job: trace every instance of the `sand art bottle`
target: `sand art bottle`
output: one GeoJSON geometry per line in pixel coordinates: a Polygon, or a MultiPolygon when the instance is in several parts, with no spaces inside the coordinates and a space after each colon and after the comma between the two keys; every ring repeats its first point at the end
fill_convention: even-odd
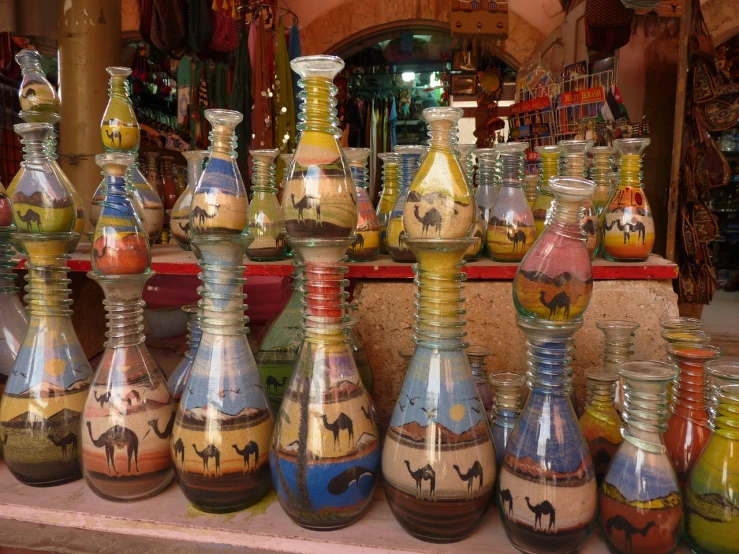
{"type": "Polygon", "coordinates": [[[208,151],[202,150],[188,151],[182,153],[187,163],[187,186],[177,200],[171,213],[170,218],[170,227],[171,233],[179,246],[185,250],[191,250],[190,243],[191,236],[190,229],[190,211],[194,192],[203,170],[203,161],[208,157],[208,151]]]}
{"type": "Polygon", "coordinates": [[[485,148],[476,150],[476,155],[478,159],[477,182],[477,189],[475,195],[475,203],[479,212],[483,228],[483,236],[486,236],[487,230],[487,225],[498,197],[500,185],[499,165],[497,161],[499,156],[499,152],[492,148],[485,148]]]}
{"type": "Polygon", "coordinates": [[[249,209],[248,220],[248,232],[254,236],[254,240],[247,249],[246,253],[251,261],[277,261],[285,258],[287,246],[281,209],[277,196],[277,190],[275,182],[276,166],[274,161],[279,150],[250,150],[253,162],[252,179],[252,197],[249,209]]]}
{"type": "Polygon", "coordinates": [[[594,367],[586,369],[584,373],[587,385],[587,397],[584,411],[579,421],[580,427],[588,443],[594,466],[596,478],[599,484],[605,476],[611,461],[622,441],[621,431],[622,421],[615,407],[616,391],[619,379],[618,373],[609,369],[594,367]]]}
{"type": "Polygon", "coordinates": [[[493,401],[493,395],[485,368],[487,364],[486,359],[491,353],[489,348],[479,345],[471,345],[465,350],[473,377],[485,413],[489,416],[492,409],[493,401]]]}
{"type": "Polygon", "coordinates": [[[339,57],[322,55],[296,58],[290,62],[293,70],[302,77],[299,81],[301,102],[298,128],[301,132],[293,157],[283,195],[282,207],[285,226],[290,237],[348,237],[354,232],[358,216],[356,208],[357,197],[348,162],[343,155],[338,139],[341,135],[338,125],[336,105],[337,88],[333,83],[333,78],[344,68],[344,63],[339,57]]]}
{"type": "Polygon", "coordinates": [[[724,357],[710,361],[705,364],[706,379],[706,400],[708,405],[709,419],[709,424],[713,429],[715,425],[715,419],[718,415],[718,394],[719,388],[725,385],[735,385],[739,384],[739,359],[735,357],[724,357]]]}
{"type": "Polygon", "coordinates": [[[394,151],[400,156],[399,169],[399,176],[400,188],[396,202],[391,211],[387,230],[388,250],[393,260],[397,262],[412,262],[416,260],[414,253],[402,239],[408,235],[405,228],[403,214],[410,187],[418,171],[420,158],[427,152],[427,147],[414,145],[396,146],[394,151]]]}
{"type": "Polygon", "coordinates": [[[580,317],[587,307],[592,293],[593,281],[590,257],[583,240],[584,234],[579,223],[582,202],[592,194],[595,186],[591,181],[573,177],[551,177],[548,187],[555,196],[555,202],[552,208],[552,220],[521,262],[513,281],[513,299],[518,313],[535,318],[567,320],[580,317]]]}
{"type": "MultiPolygon", "coordinates": [[[[475,144],[457,144],[456,147],[459,154],[460,163],[463,169],[467,184],[472,198],[475,199],[475,154],[476,148],[475,144]]],[[[476,240],[465,253],[464,260],[469,261],[477,259],[481,253],[484,246],[484,236],[482,219],[477,209],[473,209],[474,221],[471,236],[476,240]]]]}
{"type": "Polygon", "coordinates": [[[182,306],[182,310],[188,317],[187,327],[188,331],[187,339],[188,349],[183,358],[174,370],[167,381],[167,385],[175,404],[175,411],[179,405],[194,358],[199,346],[202,332],[200,326],[201,317],[200,312],[200,307],[196,304],[182,306]]]}
{"type": "Polygon", "coordinates": [[[378,156],[383,162],[383,173],[382,180],[383,186],[376,212],[380,231],[380,254],[389,254],[387,240],[387,228],[391,212],[398,198],[399,155],[395,152],[379,153],[378,156]]]}
{"type": "MultiPolygon", "coordinates": [[[[557,143],[561,150],[559,165],[559,175],[588,178],[589,170],[588,153],[593,146],[593,141],[575,140],[562,140],[557,143]]],[[[593,259],[600,246],[600,235],[598,227],[598,216],[592,200],[590,196],[582,201],[582,211],[580,223],[585,233],[587,250],[593,259]]]]}
{"type": "Polygon", "coordinates": [[[21,244],[28,257],[27,294],[25,298],[29,317],[29,325],[0,402],[0,424],[5,462],[12,474],[24,484],[39,486],[57,485],[80,478],[77,447],[80,420],[93,374],[72,325],[67,272],[68,250],[77,237],[74,233],[34,233],[15,233],[14,239],[21,244]]]}
{"type": "Polygon", "coordinates": [[[689,476],[685,492],[686,524],[686,537],[691,550],[698,554],[732,554],[736,552],[739,527],[739,450],[739,384],[722,385],[716,394],[717,402],[717,416],[713,425],[714,431],[712,435],[689,476]]]}
{"type": "Polygon", "coordinates": [[[61,110],[59,98],[57,92],[48,80],[41,67],[41,55],[35,50],[23,49],[14,56],[21,69],[22,78],[18,93],[21,110],[39,112],[51,114],[59,114],[61,110]]]}
{"type": "Polygon", "coordinates": [[[560,147],[551,145],[553,146],[538,146],[533,149],[538,153],[540,161],[539,185],[537,197],[532,208],[532,212],[534,217],[537,237],[543,233],[547,222],[547,215],[552,206],[555,197],[549,189],[549,179],[558,175],[560,147]]]}
{"type": "MultiPolygon", "coordinates": [[[[490,376],[489,380],[492,393],[493,403],[490,417],[493,440],[495,448],[498,473],[502,466],[506,446],[520,414],[525,396],[526,379],[525,375],[509,372],[502,372],[490,376]]],[[[497,501],[497,490],[495,500],[497,501]]]]}
{"type": "Polygon", "coordinates": [[[673,469],[662,438],[662,432],[668,427],[667,386],[675,378],[675,369],[667,363],[648,361],[633,361],[620,364],[619,373],[625,384],[625,401],[623,441],[613,459],[602,485],[599,504],[599,523],[602,535],[610,551],[615,553],[654,554],[666,554],[673,551],[679,543],[683,529],[683,502],[677,477],[673,469]]]}
{"type": "Polygon", "coordinates": [[[472,532],[489,505],[496,474],[495,452],[488,422],[465,354],[462,285],[465,276],[460,270],[464,253],[474,238],[442,239],[412,238],[406,240],[417,256],[416,280],[417,313],[413,336],[416,347],[391,419],[383,450],[383,472],[385,493],[393,514],[406,531],[416,538],[430,542],[445,543],[462,540],[472,532]]]}
{"type": "Polygon", "coordinates": [[[592,201],[596,211],[596,215],[599,217],[607,206],[611,196],[611,185],[608,174],[612,172],[612,160],[615,149],[611,146],[593,146],[590,150],[593,160],[589,173],[590,179],[596,183],[596,189],[593,195],[592,201]]]}
{"type": "Polygon", "coordinates": [[[538,173],[530,175],[524,175],[524,190],[528,205],[532,210],[533,215],[533,207],[535,202],[538,195],[538,185],[540,177],[538,173]]]}
{"type": "Polygon", "coordinates": [[[611,198],[609,204],[603,213],[603,252],[608,261],[645,261],[652,251],[655,239],[655,229],[653,216],[644,189],[642,167],[642,154],[650,142],[650,138],[615,139],[614,145],[621,155],[618,190],[611,198]]]}
{"type": "Polygon", "coordinates": [[[349,163],[356,190],[358,219],[355,231],[355,238],[347,251],[347,255],[350,261],[368,261],[374,259],[378,252],[380,243],[379,226],[374,208],[367,192],[369,173],[367,166],[367,159],[370,154],[370,148],[345,148],[344,153],[349,163]]]}
{"type": "Polygon", "coordinates": [[[497,261],[520,261],[531,248],[536,238],[534,219],[523,191],[523,182],[525,151],[528,147],[528,143],[518,142],[496,144],[501,170],[500,190],[486,227],[486,238],[487,248],[492,258],[497,261]]]}
{"type": "Polygon", "coordinates": [[[302,345],[278,415],[270,451],[272,478],[280,504],[291,519],[297,524],[308,529],[321,530],[340,529],[357,521],[369,507],[379,475],[380,455],[380,438],[372,400],[363,385],[348,340],[349,318],[345,304],[346,267],[340,265],[352,238],[291,238],[290,242],[304,264],[304,288],[302,345]]]}
{"type": "Polygon", "coordinates": [[[236,111],[212,109],[204,111],[206,118],[213,127],[209,135],[210,140],[209,157],[193,195],[190,214],[190,228],[191,236],[204,235],[227,235],[243,233],[247,226],[248,218],[247,214],[248,206],[246,191],[236,160],[236,142],[235,127],[243,120],[243,115],[236,111]]]}
{"type": "Polygon", "coordinates": [[[124,152],[137,153],[140,142],[140,128],[134,113],[131,100],[128,79],[132,72],[131,68],[121,67],[109,67],[105,69],[110,76],[109,85],[109,100],[101,122],[101,137],[104,148],[108,152],[124,152]]]}

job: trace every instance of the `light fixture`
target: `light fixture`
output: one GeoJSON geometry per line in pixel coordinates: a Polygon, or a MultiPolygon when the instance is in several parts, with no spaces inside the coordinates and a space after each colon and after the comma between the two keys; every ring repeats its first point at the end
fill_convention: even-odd
{"type": "Polygon", "coordinates": [[[408,82],[406,83],[415,82],[416,74],[413,72],[403,72],[401,76],[403,82],[408,82]]]}

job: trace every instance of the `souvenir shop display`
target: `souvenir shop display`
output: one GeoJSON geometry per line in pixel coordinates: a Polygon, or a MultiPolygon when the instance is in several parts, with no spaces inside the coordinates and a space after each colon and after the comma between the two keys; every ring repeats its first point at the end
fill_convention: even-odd
{"type": "Polygon", "coordinates": [[[495,149],[498,153],[501,174],[499,192],[486,227],[486,243],[488,251],[495,261],[520,261],[532,247],[536,239],[536,233],[533,215],[526,199],[523,188],[525,152],[528,148],[528,143],[519,142],[496,144],[495,149]]]}
{"type": "Polygon", "coordinates": [[[624,414],[623,441],[612,460],[602,485],[599,506],[599,522],[602,536],[612,553],[631,553],[672,552],[679,543],[683,530],[683,502],[680,486],[661,435],[667,428],[668,410],[667,389],[677,373],[670,364],[651,361],[623,362],[619,367],[619,375],[624,381],[624,414]]]}
{"type": "Polygon", "coordinates": [[[513,299],[518,313],[532,317],[553,320],[569,320],[579,318],[587,307],[592,294],[593,278],[590,255],[583,241],[584,233],[580,225],[580,205],[593,194],[595,186],[593,182],[578,177],[552,177],[549,181],[549,188],[556,198],[551,210],[552,220],[521,262],[513,281],[513,299]]]}
{"type": "Polygon", "coordinates": [[[493,401],[493,395],[485,366],[487,365],[486,360],[491,354],[490,349],[484,346],[478,345],[470,345],[465,351],[469,362],[473,378],[485,412],[489,415],[492,409],[493,401]]]}
{"type": "MultiPolygon", "coordinates": [[[[473,144],[457,144],[456,147],[460,155],[460,163],[463,169],[471,197],[474,199],[476,191],[474,187],[475,179],[475,152],[476,146],[473,144]]],[[[473,209],[474,221],[471,236],[477,240],[465,253],[464,260],[469,261],[477,259],[481,253],[484,246],[483,224],[478,209],[473,209]]]]}
{"type": "Polygon", "coordinates": [[[179,196],[170,215],[170,227],[171,233],[178,245],[185,250],[191,250],[190,241],[191,237],[190,228],[190,211],[193,195],[203,169],[204,161],[208,155],[208,151],[202,150],[185,151],[182,154],[187,163],[187,186],[179,196]]]}
{"type": "Polygon", "coordinates": [[[140,141],[140,128],[132,106],[128,78],[132,72],[131,68],[123,67],[109,67],[105,69],[110,76],[109,83],[109,100],[102,118],[100,130],[103,146],[107,152],[127,152],[134,153],[138,152],[140,141]]]}
{"type": "Polygon", "coordinates": [[[200,313],[200,309],[197,304],[183,305],[181,310],[188,316],[187,331],[187,346],[188,348],[179,364],[177,365],[167,381],[168,388],[174,400],[176,410],[184,390],[187,379],[196,353],[199,345],[202,332],[200,326],[201,317],[200,313]]]}
{"type": "Polygon", "coordinates": [[[586,369],[584,373],[587,387],[587,397],[584,411],[579,421],[580,427],[588,443],[592,457],[597,481],[601,482],[618,447],[622,441],[621,432],[622,422],[615,405],[616,395],[619,378],[618,373],[610,369],[594,367],[586,369]]]}
{"type": "Polygon", "coordinates": [[[549,189],[549,178],[559,175],[559,167],[560,147],[552,145],[550,146],[537,146],[533,149],[538,154],[540,162],[538,194],[533,206],[532,211],[534,217],[537,236],[541,236],[545,228],[547,220],[547,215],[551,207],[554,200],[554,196],[549,189]]]}
{"type": "Polygon", "coordinates": [[[643,152],[650,143],[650,138],[615,139],[614,145],[620,154],[619,182],[617,191],[613,195],[602,214],[603,224],[603,244],[602,248],[605,258],[610,261],[645,261],[651,253],[655,242],[655,226],[650,206],[644,191],[644,185],[641,181],[642,177],[642,160],[643,152]]]}
{"type": "Polygon", "coordinates": [[[411,184],[415,179],[418,170],[421,157],[427,152],[427,147],[413,145],[395,146],[395,152],[400,156],[399,169],[399,190],[397,200],[391,211],[388,223],[387,232],[388,250],[394,262],[412,262],[416,260],[415,255],[402,239],[407,235],[404,220],[404,214],[406,202],[411,184]]]}
{"type": "Polygon", "coordinates": [[[380,240],[380,231],[376,213],[368,194],[369,185],[368,181],[369,173],[367,166],[367,159],[370,154],[370,148],[344,148],[344,154],[348,161],[356,189],[358,219],[354,238],[347,252],[348,260],[353,261],[368,261],[374,259],[379,250],[380,240]]]}
{"type": "Polygon", "coordinates": [[[389,220],[393,207],[398,199],[399,189],[399,165],[400,157],[396,152],[379,153],[378,156],[383,161],[382,188],[376,213],[380,232],[380,254],[389,254],[387,232],[389,220]]]}
{"type": "Polygon", "coordinates": [[[279,150],[250,150],[253,163],[251,182],[252,196],[248,214],[248,232],[254,237],[254,241],[248,246],[246,253],[251,261],[273,261],[285,259],[287,247],[281,208],[277,196],[277,189],[275,181],[276,167],[274,162],[279,150]]]}
{"type": "MultiPolygon", "coordinates": [[[[589,177],[589,164],[588,155],[593,145],[592,141],[574,140],[563,140],[558,142],[558,147],[560,148],[559,175],[585,178],[589,177]]],[[[586,237],[586,246],[592,260],[599,247],[600,243],[600,234],[598,228],[598,217],[591,196],[583,200],[582,207],[584,211],[580,221],[586,237]]]]}

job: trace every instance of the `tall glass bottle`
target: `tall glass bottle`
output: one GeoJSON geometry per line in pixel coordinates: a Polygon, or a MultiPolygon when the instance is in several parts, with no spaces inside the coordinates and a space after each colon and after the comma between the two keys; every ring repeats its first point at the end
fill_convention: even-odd
{"type": "Polygon", "coordinates": [[[552,208],[552,221],[521,262],[513,281],[513,297],[516,308],[520,314],[545,319],[573,319],[579,317],[586,309],[592,294],[593,281],[590,257],[583,240],[583,232],[580,226],[580,206],[593,192],[595,186],[591,181],[573,177],[552,177],[549,181],[549,188],[555,196],[555,202],[552,208]]]}
{"type": "MultiPolygon", "coordinates": [[[[150,245],[154,244],[159,240],[164,223],[164,206],[157,190],[149,183],[140,170],[140,163],[133,163],[130,167],[126,178],[128,187],[133,199],[133,205],[143,224],[148,236],[150,245]]],[[[106,188],[102,182],[100,187],[106,188]]]]}
{"type": "Polygon", "coordinates": [[[477,189],[475,195],[475,201],[483,226],[483,236],[486,237],[488,223],[492,214],[492,210],[498,198],[500,183],[499,167],[497,161],[500,153],[493,148],[485,148],[475,151],[478,159],[477,182],[477,189]]]}
{"type": "Polygon", "coordinates": [[[132,72],[131,68],[121,67],[109,67],[105,69],[110,76],[109,83],[109,100],[101,122],[101,137],[104,148],[108,152],[127,152],[134,153],[138,151],[140,140],[140,128],[134,113],[131,100],[128,79],[132,72]]]}
{"type": "Polygon", "coordinates": [[[285,259],[287,247],[281,208],[277,198],[277,189],[275,181],[276,167],[274,161],[279,150],[250,150],[253,162],[252,177],[252,198],[248,215],[248,232],[254,236],[254,240],[247,249],[246,253],[251,261],[273,261],[285,259]]]}
{"type": "Polygon", "coordinates": [[[403,211],[403,224],[409,237],[445,238],[462,238],[469,235],[474,222],[474,203],[461,166],[451,147],[451,132],[462,115],[461,108],[442,107],[424,109],[423,115],[430,127],[432,138],[430,149],[411,184],[403,211]]]}
{"type": "Polygon", "coordinates": [[[179,246],[185,250],[191,250],[190,243],[191,236],[190,229],[190,209],[194,192],[203,169],[203,161],[208,157],[208,151],[203,150],[195,151],[188,151],[181,153],[187,162],[187,186],[175,204],[170,217],[170,226],[172,235],[179,246]]]}
{"type": "Polygon", "coordinates": [[[298,128],[301,133],[289,171],[282,202],[285,226],[290,237],[348,237],[353,233],[357,223],[356,192],[347,160],[342,154],[338,139],[342,132],[337,127],[336,95],[337,89],[332,80],[344,66],[344,62],[336,56],[304,56],[291,61],[291,68],[302,77],[299,81],[301,103],[298,128]]]}
{"type": "Polygon", "coordinates": [[[472,238],[442,239],[412,238],[406,240],[417,256],[417,311],[414,340],[417,345],[389,426],[384,445],[382,465],[385,493],[393,514],[407,532],[422,540],[441,543],[461,540],[472,532],[486,510],[492,495],[496,472],[495,453],[487,417],[484,411],[465,354],[462,285],[465,276],[460,271],[464,252],[472,242],[472,238]]]}
{"type": "Polygon", "coordinates": [[[398,185],[399,165],[400,157],[396,152],[379,153],[378,156],[383,162],[383,174],[382,178],[383,186],[380,196],[380,200],[377,207],[377,216],[380,233],[380,254],[388,254],[387,228],[391,212],[398,198],[398,185]]]}
{"type": "Polygon", "coordinates": [[[380,243],[379,226],[374,208],[367,192],[369,185],[368,180],[369,172],[367,168],[367,159],[370,154],[370,148],[345,148],[344,153],[349,163],[356,190],[358,219],[355,231],[355,238],[347,252],[350,261],[368,261],[374,259],[378,252],[380,243]]]}
{"type": "Polygon", "coordinates": [[[587,386],[587,398],[584,411],[579,421],[581,429],[588,443],[593,460],[596,478],[599,484],[605,476],[609,465],[619,446],[622,441],[621,432],[622,421],[615,407],[616,390],[618,385],[619,377],[617,373],[609,369],[594,367],[586,369],[584,373],[587,386]]]}
{"type": "Polygon", "coordinates": [[[61,113],[60,101],[57,92],[48,80],[41,67],[41,56],[36,50],[23,49],[14,56],[21,69],[22,78],[19,90],[19,101],[21,110],[43,112],[53,114],[61,113]]]}
{"type": "MultiPolygon", "coordinates": [[[[459,159],[466,179],[470,194],[474,201],[476,193],[475,188],[475,154],[476,148],[475,144],[457,144],[457,150],[460,155],[459,159]]],[[[484,238],[482,218],[480,217],[479,210],[473,209],[474,220],[471,235],[476,240],[465,253],[464,260],[469,261],[477,259],[481,253],[484,245],[484,238]]]]}
{"type": "Polygon", "coordinates": [[[5,462],[12,474],[24,484],[39,486],[58,485],[81,477],[77,454],[81,417],[90,384],[92,372],[72,325],[67,273],[68,251],[73,241],[78,239],[74,233],[35,233],[16,233],[13,238],[21,244],[28,257],[27,294],[25,298],[29,315],[29,325],[0,402],[0,424],[5,462]]]}
{"type": "MultiPolygon", "coordinates": [[[[505,448],[521,412],[525,395],[526,379],[524,375],[510,372],[502,372],[490,376],[489,380],[493,396],[493,404],[490,416],[492,433],[496,456],[496,460],[499,472],[503,464],[505,448]]],[[[497,489],[495,501],[497,501],[497,489]]]]}
{"type": "Polygon", "coordinates": [[[488,221],[486,238],[487,248],[492,258],[497,261],[520,261],[531,248],[536,238],[536,233],[533,216],[524,195],[523,186],[525,151],[528,147],[528,143],[518,142],[498,143],[495,148],[498,152],[501,169],[501,185],[499,194],[488,221]]]}
{"type": "Polygon", "coordinates": [[[667,386],[675,377],[675,369],[667,363],[649,361],[622,362],[618,371],[625,383],[625,403],[623,441],[612,461],[603,483],[599,503],[599,523],[602,535],[610,551],[616,553],[652,554],[672,552],[678,544],[683,530],[683,502],[676,474],[672,468],[661,434],[665,429],[668,415],[667,386]]]}
{"type": "Polygon", "coordinates": [[[642,179],[642,153],[650,143],[650,138],[615,139],[614,145],[621,155],[619,174],[619,186],[604,212],[603,243],[604,256],[610,261],[645,261],[652,252],[655,239],[655,226],[650,206],[645,194],[642,179]]]}
{"type": "Polygon", "coordinates": [[[612,172],[612,160],[615,149],[611,146],[593,146],[590,150],[593,159],[589,172],[590,179],[596,183],[596,189],[592,197],[592,201],[596,211],[596,215],[599,217],[607,206],[611,196],[611,185],[608,174],[612,172]]]}
{"type": "Polygon", "coordinates": [[[408,145],[406,146],[395,146],[395,152],[400,156],[399,169],[400,188],[396,202],[391,211],[387,229],[388,250],[393,260],[397,262],[415,262],[415,255],[402,239],[407,235],[404,223],[403,213],[411,184],[414,180],[419,168],[419,161],[428,149],[424,146],[408,145]]]}
{"type": "Polygon", "coordinates": [[[538,153],[540,161],[539,183],[538,194],[532,209],[536,229],[537,237],[542,235],[546,226],[547,216],[555,197],[549,189],[549,179],[558,175],[559,167],[560,148],[553,145],[551,146],[538,146],[533,149],[538,153]]]}
{"type": "MultiPolygon", "coordinates": [[[[598,320],[595,325],[603,334],[603,344],[601,356],[603,360],[603,369],[618,373],[618,367],[620,363],[628,361],[633,352],[633,338],[637,329],[641,326],[639,323],[623,320],[598,320]]],[[[623,412],[623,384],[619,378],[616,391],[615,402],[616,408],[619,412],[623,412]]]]}
{"type": "Polygon", "coordinates": [[[243,120],[243,115],[235,111],[211,109],[205,111],[205,117],[211,124],[209,157],[202,174],[196,186],[191,205],[190,218],[191,236],[204,235],[218,235],[241,234],[248,225],[248,203],[245,186],[236,161],[236,142],[235,127],[243,120]]]}
{"type": "MultiPolygon", "coordinates": [[[[180,486],[188,500],[198,509],[209,512],[230,512],[245,508],[257,502],[270,487],[269,466],[267,453],[274,421],[257,367],[246,337],[248,317],[244,315],[243,266],[242,262],[250,236],[239,234],[195,234],[191,243],[201,269],[202,336],[178,408],[172,433],[172,454],[180,486]]],[[[233,208],[219,213],[224,215],[239,211],[233,208]]],[[[206,180],[204,173],[201,183],[206,180]]]]}
{"type": "Polygon", "coordinates": [[[550,321],[526,317],[519,314],[517,318],[518,326],[526,336],[528,379],[530,394],[506,447],[500,475],[498,505],[504,527],[511,543],[523,552],[572,552],[579,549],[591,531],[596,511],[597,494],[593,463],[587,443],[580,429],[569,399],[572,388],[571,377],[571,337],[582,325],[582,320],[550,321]]]}
{"type": "Polygon", "coordinates": [[[489,416],[493,405],[493,397],[492,392],[485,367],[487,365],[486,359],[491,353],[489,348],[479,345],[470,345],[465,351],[469,362],[473,379],[485,413],[489,416]]]}
{"type": "Polygon", "coordinates": [[[380,438],[371,398],[363,386],[349,344],[347,335],[349,319],[346,312],[344,287],[346,268],[339,265],[352,238],[291,238],[290,242],[304,262],[303,336],[298,358],[278,415],[270,451],[272,478],[280,504],[291,519],[300,526],[317,530],[338,529],[354,523],[369,507],[378,478],[380,459],[380,438]]]}
{"type": "Polygon", "coordinates": [[[201,318],[199,305],[195,304],[182,306],[182,310],[188,317],[187,329],[188,329],[187,341],[188,349],[185,353],[183,358],[172,373],[167,381],[167,385],[174,402],[176,411],[183,393],[185,386],[194,358],[199,346],[202,332],[200,325],[201,318]]]}
{"type": "Polygon", "coordinates": [[[737,550],[737,535],[739,528],[739,384],[723,385],[717,393],[717,416],[713,433],[689,477],[685,492],[686,524],[686,539],[692,551],[698,554],[731,554],[737,550]]]}
{"type": "MultiPolygon", "coordinates": [[[[573,140],[562,140],[557,143],[561,150],[559,165],[559,175],[585,178],[589,177],[589,170],[588,153],[593,146],[593,141],[573,140]]],[[[600,245],[600,234],[598,228],[598,216],[591,197],[584,199],[581,207],[584,211],[581,215],[580,223],[585,233],[587,249],[593,259],[600,245]]]]}
{"type": "Polygon", "coordinates": [[[51,233],[72,231],[76,223],[76,212],[73,195],[68,185],[68,179],[62,179],[54,169],[54,161],[47,147],[47,140],[54,127],[47,123],[23,123],[14,125],[14,130],[21,138],[21,142],[24,146],[24,159],[21,169],[10,183],[7,193],[11,199],[14,215],[14,224],[19,231],[30,233],[51,233]]]}
{"type": "Polygon", "coordinates": [[[705,364],[721,356],[721,350],[715,346],[686,343],[676,343],[668,345],[667,350],[671,361],[679,372],[673,388],[667,432],[665,431],[663,439],[680,484],[683,487],[690,471],[703,450],[710,437],[709,416],[706,400],[706,376],[704,368],[705,364]]]}

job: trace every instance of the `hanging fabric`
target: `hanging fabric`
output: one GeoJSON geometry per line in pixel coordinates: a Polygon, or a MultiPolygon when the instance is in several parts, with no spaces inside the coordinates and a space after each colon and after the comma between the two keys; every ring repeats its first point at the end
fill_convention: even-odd
{"type": "MultiPolygon", "coordinates": [[[[288,51],[289,59],[292,60],[302,56],[302,53],[299,30],[297,24],[291,26],[289,38],[288,51]]],[[[294,96],[294,105],[297,110],[300,106],[300,102],[298,96],[299,89],[298,85],[299,75],[293,71],[291,71],[292,79],[292,84],[294,96]]]]}
{"type": "Polygon", "coordinates": [[[235,131],[238,141],[237,151],[238,155],[237,162],[244,176],[247,176],[248,158],[248,151],[251,140],[251,119],[248,115],[252,107],[251,80],[251,65],[249,53],[249,26],[246,26],[240,37],[239,45],[236,51],[235,68],[229,107],[246,115],[242,123],[237,126],[235,131]]]}
{"type": "Polygon", "coordinates": [[[254,103],[251,115],[252,121],[252,134],[251,149],[266,149],[273,148],[272,115],[272,109],[271,86],[273,81],[272,70],[269,61],[269,41],[262,19],[257,19],[252,23],[249,35],[249,50],[251,58],[252,72],[252,87],[254,103]]]}
{"type": "Polygon", "coordinates": [[[164,52],[171,52],[185,48],[185,38],[187,34],[187,28],[185,22],[185,9],[182,0],[153,0],[153,6],[151,24],[151,41],[156,47],[164,52]]]}
{"type": "Polygon", "coordinates": [[[212,37],[212,28],[210,18],[210,9],[209,0],[185,0],[187,6],[188,24],[189,31],[187,38],[188,46],[193,52],[198,53],[206,49],[212,37]]]}
{"type": "MultiPolygon", "coordinates": [[[[290,66],[285,31],[282,18],[279,19],[275,57],[275,67],[274,110],[275,117],[274,134],[274,143],[281,153],[293,152],[295,146],[296,125],[295,118],[295,109],[292,78],[290,66]]],[[[284,164],[280,156],[276,158],[277,175],[283,175],[284,164]]]]}
{"type": "Polygon", "coordinates": [[[177,112],[177,122],[182,127],[189,119],[191,99],[192,79],[193,69],[191,59],[186,55],[180,60],[176,74],[178,103],[177,112]]]}
{"type": "Polygon", "coordinates": [[[220,0],[214,0],[210,17],[212,32],[209,48],[215,52],[230,53],[238,47],[239,36],[237,18],[235,7],[236,0],[230,0],[231,4],[227,0],[223,0],[223,4],[220,4],[220,0]]]}

